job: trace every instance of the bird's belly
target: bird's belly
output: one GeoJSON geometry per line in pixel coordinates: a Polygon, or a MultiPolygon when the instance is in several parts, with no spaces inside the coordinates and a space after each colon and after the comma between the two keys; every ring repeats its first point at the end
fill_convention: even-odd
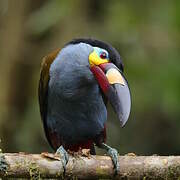
{"type": "Polygon", "coordinates": [[[66,111],[65,113],[61,112],[61,115],[57,114],[51,115],[53,116],[48,117],[47,122],[48,126],[51,130],[55,131],[62,140],[66,142],[73,143],[77,143],[90,139],[92,139],[98,135],[102,131],[104,127],[104,123],[106,119],[107,118],[102,119],[98,119],[99,114],[93,113],[93,114],[86,112],[81,108],[81,111],[76,111],[72,109],[68,112],[66,111]]]}
{"type": "Polygon", "coordinates": [[[72,145],[80,144],[83,142],[87,142],[91,141],[103,131],[105,122],[107,118],[107,112],[102,98],[100,94],[97,90],[95,91],[88,92],[87,96],[84,96],[84,97],[74,101],[65,100],[57,97],[54,101],[50,100],[52,101],[48,105],[47,126],[48,130],[56,134],[57,137],[59,142],[72,145]]]}

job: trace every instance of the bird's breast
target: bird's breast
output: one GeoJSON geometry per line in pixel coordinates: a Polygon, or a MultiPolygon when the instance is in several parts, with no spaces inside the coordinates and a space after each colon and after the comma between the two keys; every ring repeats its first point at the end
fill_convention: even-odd
{"type": "Polygon", "coordinates": [[[88,69],[81,71],[78,67],[75,74],[74,70],[70,72],[56,74],[58,77],[50,79],[49,85],[48,96],[48,104],[47,125],[50,129],[54,131],[65,141],[70,143],[74,143],[84,141],[88,139],[91,139],[98,135],[104,128],[104,124],[107,118],[107,112],[100,91],[99,87],[90,71],[88,69]]]}

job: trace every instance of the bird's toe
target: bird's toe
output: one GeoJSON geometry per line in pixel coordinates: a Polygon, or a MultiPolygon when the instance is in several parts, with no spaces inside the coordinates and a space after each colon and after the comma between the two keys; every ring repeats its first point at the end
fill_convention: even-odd
{"type": "Polygon", "coordinates": [[[119,155],[117,150],[114,148],[109,148],[109,150],[107,152],[108,154],[111,158],[114,166],[115,172],[116,175],[117,173],[119,168],[119,164],[118,155],[119,155]]]}
{"type": "Polygon", "coordinates": [[[68,162],[69,158],[69,156],[67,152],[64,148],[65,147],[61,146],[57,149],[56,154],[60,155],[61,161],[65,172],[66,169],[66,166],[68,162]]]}

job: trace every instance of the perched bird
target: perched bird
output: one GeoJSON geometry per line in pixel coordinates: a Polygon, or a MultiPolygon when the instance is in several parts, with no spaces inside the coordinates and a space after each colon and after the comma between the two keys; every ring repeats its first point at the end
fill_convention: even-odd
{"type": "Polygon", "coordinates": [[[108,100],[117,114],[121,126],[124,126],[128,119],[131,106],[131,99],[128,84],[123,74],[123,64],[118,51],[109,44],[95,39],[83,39],[75,39],[65,45],[61,50],[59,49],[51,53],[45,57],[42,62],[39,85],[39,101],[41,117],[43,122],[45,133],[48,141],[54,150],[56,150],[62,156],[64,169],[68,160],[68,155],[67,150],[76,151],[83,148],[90,149],[90,154],[95,154],[95,150],[94,146],[105,149],[112,159],[115,168],[117,171],[119,165],[118,160],[118,154],[117,150],[105,144],[106,138],[106,128],[107,112],[106,105],[108,100]]]}

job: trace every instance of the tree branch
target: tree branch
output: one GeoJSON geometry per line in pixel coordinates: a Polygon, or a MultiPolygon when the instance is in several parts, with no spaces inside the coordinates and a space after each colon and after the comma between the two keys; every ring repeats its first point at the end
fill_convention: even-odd
{"type": "Polygon", "coordinates": [[[47,153],[37,154],[13,153],[0,153],[0,178],[31,178],[35,179],[42,178],[61,178],[63,177],[85,179],[99,179],[97,178],[106,179],[104,178],[112,179],[144,179],[180,179],[180,156],[131,156],[127,155],[119,157],[120,167],[118,174],[114,178],[113,166],[110,157],[106,156],[95,156],[87,155],[87,157],[80,155],[71,156],[67,165],[66,170],[65,176],[62,175],[64,171],[60,159],[57,155],[47,153]]]}

